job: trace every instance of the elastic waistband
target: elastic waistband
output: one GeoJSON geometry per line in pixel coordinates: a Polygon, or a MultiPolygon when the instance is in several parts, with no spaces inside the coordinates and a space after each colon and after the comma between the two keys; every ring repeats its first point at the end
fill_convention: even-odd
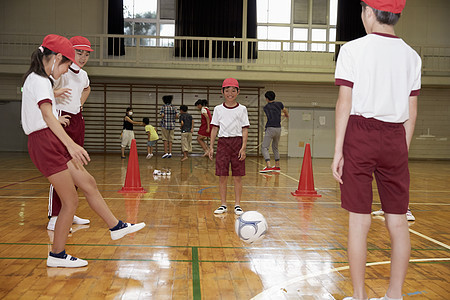
{"type": "Polygon", "coordinates": [[[38,135],[48,130],[50,130],[51,131],[49,127],[48,127],[35,131],[31,132],[28,136],[38,135]]]}
{"type": "Polygon", "coordinates": [[[350,121],[358,122],[362,122],[375,125],[393,127],[398,127],[403,126],[403,123],[399,123],[387,122],[383,121],[373,118],[366,118],[362,116],[356,115],[350,115],[349,120],[350,121]]]}
{"type": "Polygon", "coordinates": [[[233,139],[242,138],[242,136],[236,136],[232,137],[219,137],[219,139],[233,139]]]}
{"type": "Polygon", "coordinates": [[[73,116],[82,115],[81,111],[75,114],[73,114],[73,113],[62,110],[60,112],[61,115],[68,115],[73,116]]]}

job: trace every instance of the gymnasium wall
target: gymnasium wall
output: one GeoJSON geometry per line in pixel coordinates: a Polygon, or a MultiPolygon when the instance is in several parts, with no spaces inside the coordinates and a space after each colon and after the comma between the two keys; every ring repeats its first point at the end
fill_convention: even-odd
{"type": "MultiPolygon", "coordinates": [[[[417,121],[410,152],[410,158],[439,159],[450,159],[450,87],[429,87],[423,87],[419,99],[419,109],[417,121]]],[[[295,84],[271,83],[265,82],[257,85],[262,87],[261,92],[260,122],[252,121],[252,126],[259,126],[260,132],[264,131],[265,118],[262,108],[264,104],[264,92],[271,89],[277,93],[277,100],[282,101],[287,108],[334,108],[339,89],[332,84],[295,84]]],[[[20,96],[17,92],[17,88],[21,83],[21,76],[8,76],[0,75],[0,129],[0,151],[27,151],[26,144],[26,138],[20,126],[20,96]]],[[[287,135],[283,135],[280,142],[280,154],[287,155],[288,136],[288,122],[284,121],[283,126],[287,131],[287,135]]],[[[120,122],[117,121],[117,116],[122,114],[120,109],[118,115],[114,114],[106,121],[120,127],[120,122]]],[[[148,81],[128,79],[120,82],[150,83],[148,81]]],[[[92,116],[93,112],[88,110],[90,105],[86,105],[86,114],[92,116]]],[[[104,82],[104,78],[99,79],[91,78],[92,82],[104,82]]],[[[102,118],[102,111],[97,111],[97,118],[102,118]]],[[[334,140],[329,140],[329,147],[334,147],[334,140]]],[[[125,103],[129,98],[127,93],[125,103]]],[[[117,83],[117,79],[110,82],[117,83]]],[[[196,85],[195,80],[191,84],[196,85]]]]}

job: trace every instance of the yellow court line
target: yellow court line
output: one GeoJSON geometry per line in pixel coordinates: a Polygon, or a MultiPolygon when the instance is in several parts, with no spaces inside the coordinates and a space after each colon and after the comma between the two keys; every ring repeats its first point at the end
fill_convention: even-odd
{"type": "MultiPolygon", "coordinates": [[[[271,287],[250,299],[252,300],[273,299],[278,299],[283,298],[287,292],[285,288],[293,284],[298,283],[307,279],[335,272],[347,270],[351,267],[345,265],[344,267],[340,267],[322,271],[310,274],[297,277],[271,287]]],[[[450,261],[450,258],[429,258],[427,259],[410,259],[409,262],[416,262],[439,261],[450,261]]],[[[388,264],[390,264],[390,261],[384,261],[380,262],[366,263],[366,267],[388,264]]]]}

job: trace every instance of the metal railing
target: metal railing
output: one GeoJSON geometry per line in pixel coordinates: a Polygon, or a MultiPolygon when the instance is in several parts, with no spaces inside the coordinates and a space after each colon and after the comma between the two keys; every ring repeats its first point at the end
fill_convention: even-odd
{"type": "MultiPolygon", "coordinates": [[[[256,70],[261,71],[309,72],[320,73],[333,73],[335,68],[335,50],[344,42],[297,41],[287,40],[267,40],[232,38],[194,37],[175,37],[128,35],[88,35],[95,51],[91,53],[90,66],[156,67],[179,69],[187,68],[192,69],[256,70]]],[[[31,53],[38,47],[43,39],[43,35],[19,34],[0,34],[0,64],[28,64],[31,53]]],[[[422,58],[424,75],[450,76],[450,46],[412,45],[422,58]]]]}

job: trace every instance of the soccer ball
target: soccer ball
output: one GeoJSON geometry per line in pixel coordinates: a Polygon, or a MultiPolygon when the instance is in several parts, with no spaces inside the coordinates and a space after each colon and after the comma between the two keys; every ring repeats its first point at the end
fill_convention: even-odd
{"type": "Polygon", "coordinates": [[[235,222],[235,229],[236,233],[241,240],[247,243],[253,243],[262,240],[266,234],[268,229],[268,225],[263,215],[256,211],[247,211],[237,218],[235,222]]]}

